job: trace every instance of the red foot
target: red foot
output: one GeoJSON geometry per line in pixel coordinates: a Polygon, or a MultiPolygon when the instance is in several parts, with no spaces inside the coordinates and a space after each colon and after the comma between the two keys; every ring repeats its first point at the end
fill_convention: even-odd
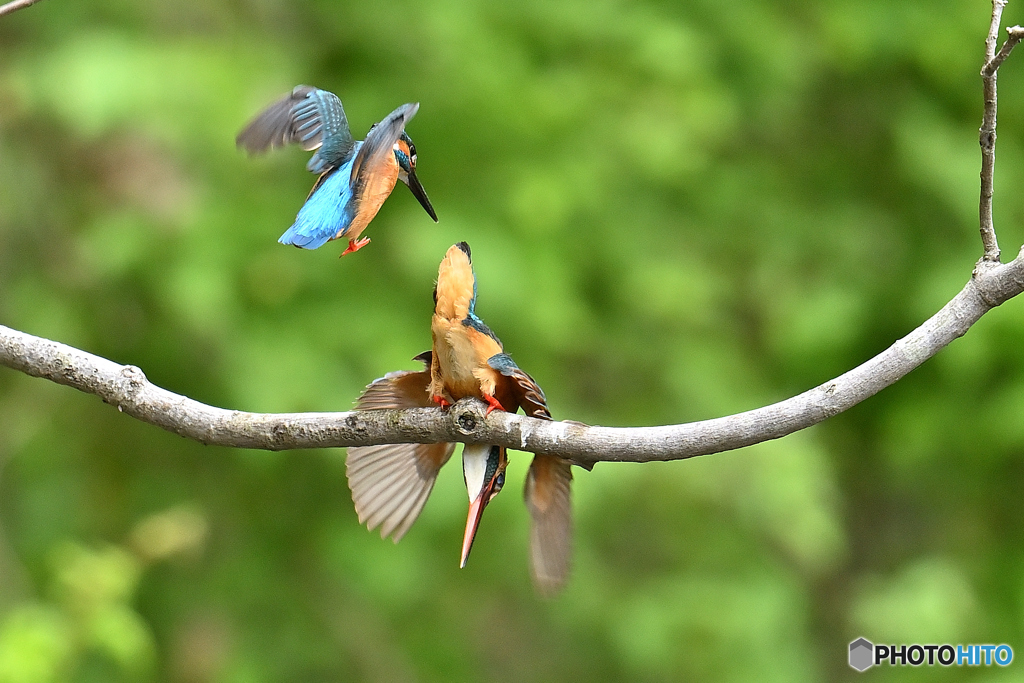
{"type": "Polygon", "coordinates": [[[488,407],[485,413],[485,416],[490,414],[494,410],[504,410],[504,409],[494,396],[489,395],[485,395],[484,398],[487,403],[488,403],[488,407]]]}
{"type": "Polygon", "coordinates": [[[371,239],[367,237],[363,237],[357,240],[349,240],[349,246],[342,253],[339,258],[351,253],[353,253],[370,243],[371,239]]]}
{"type": "Polygon", "coordinates": [[[447,409],[452,404],[443,397],[439,395],[431,395],[431,400],[443,409],[447,409]]]}

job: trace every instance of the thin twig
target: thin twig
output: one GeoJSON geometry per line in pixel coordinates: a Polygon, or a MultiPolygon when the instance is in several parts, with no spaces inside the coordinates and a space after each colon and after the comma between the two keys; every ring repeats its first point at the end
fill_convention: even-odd
{"type": "Polygon", "coordinates": [[[1007,28],[1008,37],[1000,50],[985,66],[982,71],[982,77],[988,77],[994,75],[1013,49],[1024,37],[1024,27],[1017,26],[1007,28]]]}
{"type": "Polygon", "coordinates": [[[1008,0],[992,0],[992,11],[990,27],[985,43],[985,63],[982,69],[984,104],[983,124],[979,131],[979,141],[982,151],[981,185],[979,211],[980,231],[984,249],[983,260],[990,262],[999,262],[1000,253],[992,213],[994,184],[997,102],[997,74],[1000,66],[1024,35],[1024,30],[1017,26],[1008,29],[1008,38],[997,55],[996,48],[1002,12],[1008,0]]]}
{"type": "Polygon", "coordinates": [[[40,1],[38,0],[14,0],[1,6],[0,7],[0,17],[28,7],[40,1]]]}
{"type": "Polygon", "coordinates": [[[0,326],[0,364],[97,395],[131,416],[204,444],[277,450],[399,443],[453,441],[495,444],[526,451],[560,454],[585,467],[600,461],[648,462],[680,459],[738,448],[785,436],[844,411],[899,380],[957,338],[963,335],[985,312],[1024,291],[1024,255],[1010,263],[978,268],[963,290],[929,320],[877,356],[841,376],[787,400],[744,413],[688,424],[639,428],[610,428],[541,420],[496,411],[485,417],[485,405],[475,400],[462,401],[446,412],[433,408],[332,413],[262,414],[226,410],[206,405],[150,384],[140,369],[122,365],[58,343],[0,326]]]}

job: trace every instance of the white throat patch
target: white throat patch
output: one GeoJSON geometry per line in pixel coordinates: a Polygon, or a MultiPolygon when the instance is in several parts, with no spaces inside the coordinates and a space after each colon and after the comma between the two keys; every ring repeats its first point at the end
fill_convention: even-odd
{"type": "Polygon", "coordinates": [[[487,462],[491,447],[487,445],[464,445],[463,458],[464,476],[470,503],[479,496],[485,484],[485,479],[487,467],[487,462]]]}

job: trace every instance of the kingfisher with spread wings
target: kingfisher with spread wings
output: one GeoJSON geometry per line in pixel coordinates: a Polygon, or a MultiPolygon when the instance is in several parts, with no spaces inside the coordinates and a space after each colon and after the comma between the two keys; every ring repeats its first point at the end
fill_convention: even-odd
{"type": "Polygon", "coordinates": [[[360,236],[400,180],[406,184],[435,223],[437,216],[415,172],[417,161],[416,148],[404,128],[419,109],[418,103],[402,105],[371,128],[365,140],[354,141],[341,101],[333,93],[310,86],[300,84],[287,95],[267,107],[238,134],[236,143],[253,154],[294,143],[309,151],[316,150],[306,168],[319,176],[292,226],[279,238],[278,242],[308,249],[316,249],[332,239],[348,238],[348,246],[341,256],[357,251],[370,242],[370,238],[360,236]]]}
{"type": "MultiPolygon", "coordinates": [[[[517,366],[496,336],[476,314],[476,283],[469,246],[462,241],[449,249],[439,268],[432,325],[433,349],[415,358],[425,363],[425,370],[393,372],[369,385],[357,402],[357,409],[396,409],[416,407],[447,406],[463,398],[475,397],[488,403],[488,410],[523,411],[534,418],[551,419],[544,394],[533,378],[517,366]]],[[[380,526],[382,538],[391,535],[397,543],[417,518],[431,492],[439,470],[451,457],[456,444],[402,444],[348,448],[348,479],[359,520],[371,529],[380,526]]],[[[527,476],[524,499],[531,514],[531,566],[535,585],[544,593],[553,594],[565,583],[571,560],[572,520],[570,492],[572,477],[569,460],[555,455],[535,455],[527,476]]],[[[486,506],[503,488],[508,460],[505,447],[472,443],[463,447],[463,470],[470,503],[461,556],[461,566],[465,566],[486,506]]]]}

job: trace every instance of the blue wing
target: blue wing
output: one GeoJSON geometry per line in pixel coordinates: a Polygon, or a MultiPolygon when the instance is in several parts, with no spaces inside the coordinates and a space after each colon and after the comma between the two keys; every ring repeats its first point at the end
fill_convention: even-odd
{"type": "Polygon", "coordinates": [[[352,158],[335,171],[330,171],[321,178],[300,210],[293,225],[277,240],[283,244],[288,244],[307,249],[316,249],[333,239],[342,236],[348,229],[356,212],[356,207],[353,198],[349,169],[352,162],[352,158]]]}
{"type": "Polygon", "coordinates": [[[343,165],[350,159],[355,150],[355,145],[343,107],[339,99],[333,93],[310,86],[301,85],[294,88],[289,94],[266,108],[240,132],[235,143],[251,152],[256,153],[294,143],[308,151],[318,150],[307,164],[308,171],[322,173],[343,165]]]}

